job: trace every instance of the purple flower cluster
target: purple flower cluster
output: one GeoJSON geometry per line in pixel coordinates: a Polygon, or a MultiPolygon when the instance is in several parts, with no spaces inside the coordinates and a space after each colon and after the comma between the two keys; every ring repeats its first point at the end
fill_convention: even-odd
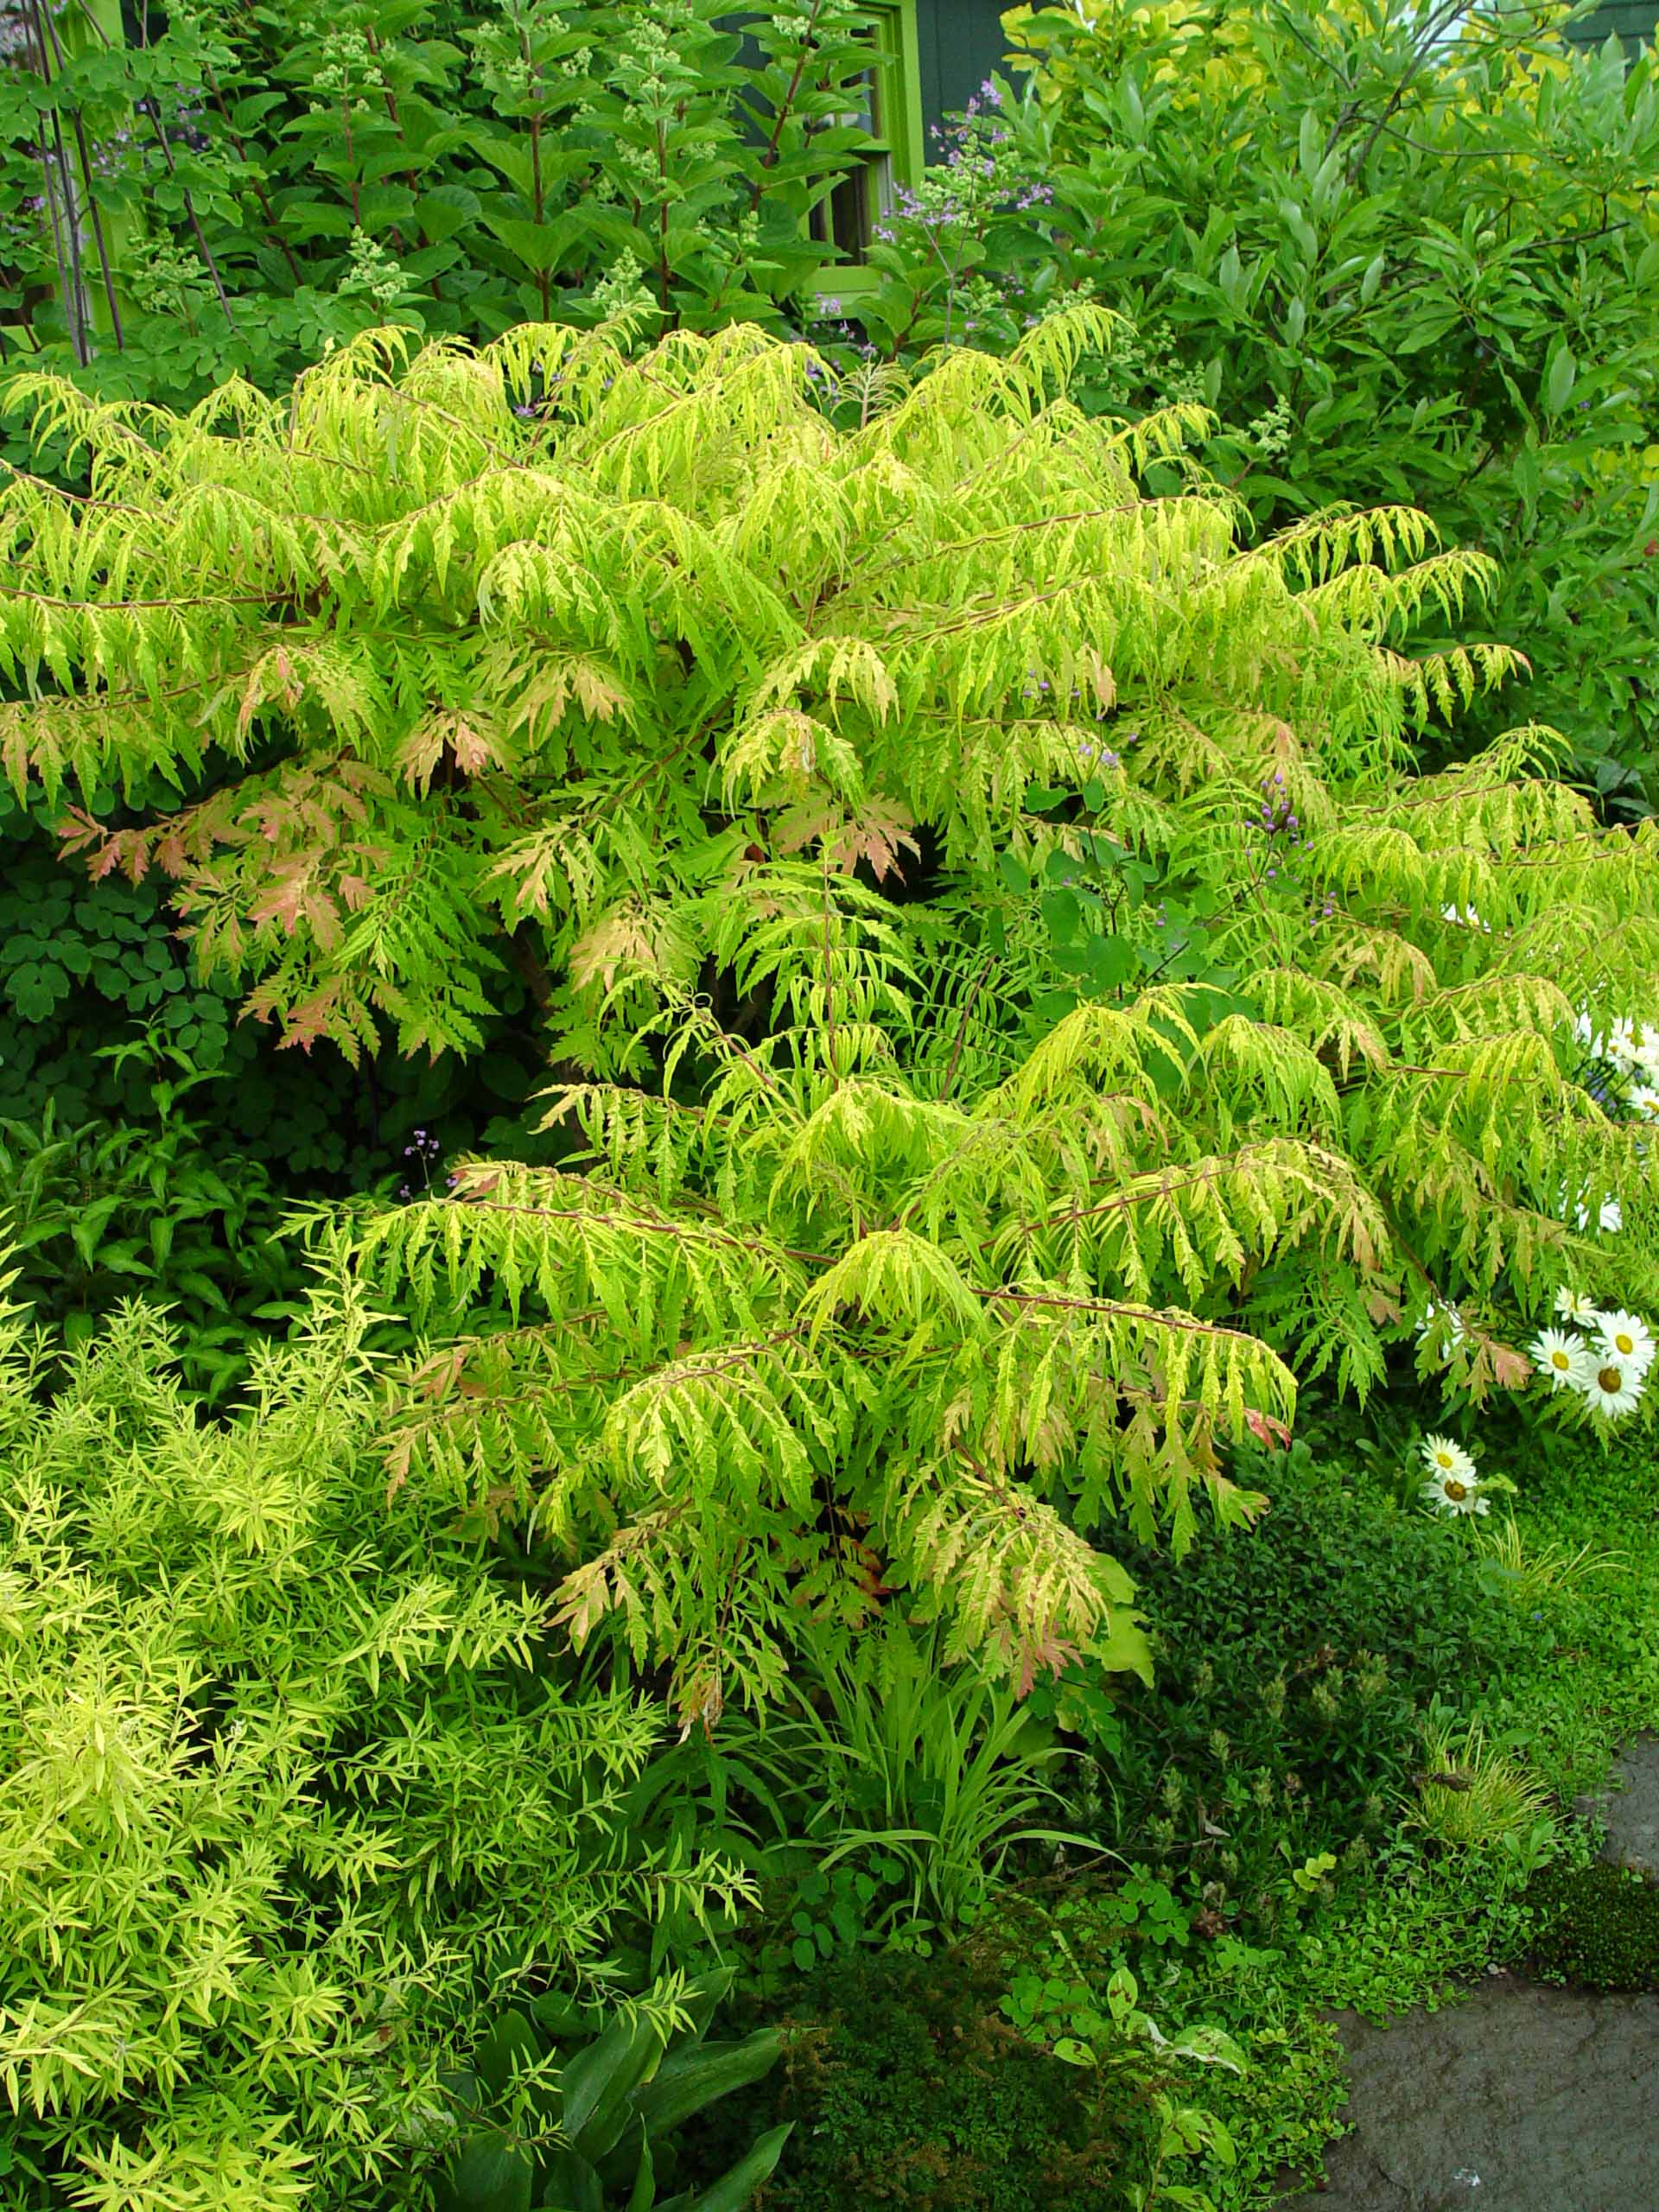
{"type": "MultiPolygon", "coordinates": [[[[1258,818],[1246,822],[1247,835],[1262,839],[1268,852],[1283,854],[1286,849],[1301,849],[1305,844],[1299,817],[1291,799],[1283,791],[1284,777],[1282,770],[1275,770],[1271,779],[1264,779],[1261,786],[1263,795],[1258,818]]],[[[1265,872],[1268,880],[1275,880],[1280,871],[1278,864],[1269,864],[1265,872]]]]}
{"type": "MultiPolygon", "coordinates": [[[[402,1149],[404,1160],[414,1162],[427,1192],[430,1192],[430,1169],[442,1150],[441,1140],[423,1128],[416,1128],[412,1133],[412,1141],[402,1149]]],[[[410,1182],[406,1181],[399,1186],[398,1197],[408,1201],[419,1195],[410,1182]]],[[[447,1180],[452,1188],[457,1179],[452,1175],[447,1180]]]]}

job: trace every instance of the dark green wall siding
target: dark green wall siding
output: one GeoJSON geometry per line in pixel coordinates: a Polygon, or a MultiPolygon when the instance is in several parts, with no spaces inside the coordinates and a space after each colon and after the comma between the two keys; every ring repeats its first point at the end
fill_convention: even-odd
{"type": "Polygon", "coordinates": [[[1659,20],[1659,0],[1607,0],[1607,3],[1599,7],[1568,28],[1567,35],[1578,44],[1598,46],[1603,44],[1611,32],[1618,35],[1628,46],[1653,40],[1659,20]]]}
{"type": "Polygon", "coordinates": [[[929,131],[928,153],[931,158],[937,149],[931,132],[944,115],[963,109],[993,70],[1003,70],[1007,43],[999,18],[1014,0],[918,0],[917,16],[923,108],[929,131]]]}

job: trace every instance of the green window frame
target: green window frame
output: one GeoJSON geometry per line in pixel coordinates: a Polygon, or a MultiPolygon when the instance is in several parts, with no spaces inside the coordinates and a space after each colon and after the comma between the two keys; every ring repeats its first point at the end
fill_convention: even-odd
{"type": "Polygon", "coordinates": [[[874,143],[808,219],[810,236],[836,248],[837,258],[819,270],[813,285],[819,296],[851,298],[875,288],[879,276],[864,261],[874,227],[892,206],[898,186],[914,188],[920,181],[925,162],[917,0],[864,0],[874,33],[868,105],[859,119],[868,124],[874,143]]]}

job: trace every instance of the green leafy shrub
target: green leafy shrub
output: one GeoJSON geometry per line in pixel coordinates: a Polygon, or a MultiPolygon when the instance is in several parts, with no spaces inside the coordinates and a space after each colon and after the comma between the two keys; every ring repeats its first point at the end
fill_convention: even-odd
{"type": "Polygon", "coordinates": [[[488,337],[526,316],[591,322],[616,303],[638,297],[669,324],[779,320],[833,249],[812,237],[808,217],[869,142],[858,81],[883,18],[842,0],[810,0],[788,12],[734,11],[721,0],[510,0],[499,8],[469,0],[264,0],[238,7],[122,10],[116,0],[44,1],[0,60],[0,334],[10,349],[73,363],[99,389],[153,399],[192,396],[232,369],[270,388],[326,347],[394,317],[432,333],[488,337]]]}
{"type": "Polygon", "coordinates": [[[788,2123],[772,2128],[714,2181],[663,2197],[678,2162],[672,2133],[717,2100],[745,2088],[772,2069],[782,2048],[779,2032],[761,2028],[739,2041],[708,2042],[705,2033],[734,1977],[729,1969],[681,1985],[654,2005],[606,2017],[551,1995],[499,2013],[475,2050],[469,2071],[445,2085],[461,2113],[464,2140],[437,2184],[437,2212],[514,2212],[532,2203],[591,2212],[626,2204],[626,2212],[741,2212],[773,2170],[791,2131],[788,2123]]]}
{"type": "Polygon", "coordinates": [[[546,1599],[406,1494],[389,1505],[377,1457],[362,1306],[336,1271],[286,1344],[257,1347],[248,1402],[229,1421],[209,1426],[176,1380],[168,1327],[141,1305],[121,1309],[45,1391],[47,1347],[9,1319],[0,1379],[0,1464],[3,1464],[0,1758],[10,1781],[0,1815],[0,1946],[7,1961],[0,2069],[16,2157],[81,2202],[142,2211],[373,2204],[446,2148],[441,2075],[472,2037],[476,2013],[550,1985],[603,1990],[611,1935],[670,1889],[687,1905],[731,1893],[727,1869],[698,1853],[666,1855],[627,1823],[621,1807],[659,1732],[654,1712],[625,1690],[574,1684],[542,1662],[546,1599]]]}
{"type": "Polygon", "coordinates": [[[1120,1732],[1103,1761],[1102,1783],[1116,1791],[1125,1832],[1171,1862],[1225,1915],[1278,1916],[1273,1894],[1294,1865],[1331,1847],[1342,1853],[1361,1838],[1375,1851],[1414,1802],[1437,1701],[1475,1685],[1495,1694],[1536,1639],[1535,1630],[1482,1584],[1478,1561],[1425,1518],[1403,1514],[1332,1459],[1295,1444],[1288,1452],[1255,1459],[1249,1473],[1271,1502],[1249,1535],[1204,1547],[1179,1564],[1138,1550],[1127,1556],[1159,1631],[1155,1683],[1119,1700],[1120,1732]]]}
{"type": "Polygon", "coordinates": [[[1577,1007],[1633,997],[1659,955],[1653,830],[1609,830],[1546,772],[1555,741],[1529,728],[1437,774],[1412,772],[1412,731],[1510,665],[1479,645],[1414,662],[1395,641],[1427,604],[1455,611],[1488,573],[1401,510],[1336,518],[1242,550],[1212,491],[1147,498],[1135,471],[1179,451],[1190,413],[1117,429],[1082,414],[1064,382],[1110,321],[1083,310],[1042,324],[1009,362],[957,352],[892,405],[849,421],[808,353],[750,328],[670,339],[635,360],[621,332],[526,327],[480,355],[383,333],[334,353],[280,405],[232,386],[184,419],[93,403],[59,378],[23,379],[42,419],[92,454],[90,500],[19,476],[0,504],[16,582],[0,602],[0,651],[23,697],[0,709],[13,773],[92,794],[136,766],[223,770],[212,797],[134,826],[71,810],[69,839],[105,868],[174,869],[201,972],[235,979],[293,1042],[474,1047],[505,966],[536,974],[569,1074],[550,1111],[567,1162],[478,1161],[434,1198],[365,1220],[360,1264],[434,1341],[387,1429],[392,1480],[463,1498],[488,1522],[529,1506],[573,1637],[620,1632],[639,1663],[666,1664],[687,1718],[774,1688],[798,1634],[847,1637],[883,1602],[948,1615],[948,1656],[978,1649],[1020,1682],[1084,1649],[1111,1668],[1138,1662],[1127,1580],[1092,1539],[1113,1521],[1185,1544],[1206,1492],[1224,1519],[1248,1513],[1219,1451],[1289,1417],[1295,1368],[1365,1389],[1425,1283],[1465,1313],[1450,1375],[1476,1393],[1529,1372],[1504,1334],[1567,1274],[1643,1306],[1659,1154],[1578,1082],[1577,1007]],[[491,1297],[511,1324],[473,1342],[456,1311],[491,1297]],[[1604,1241],[1586,1224],[1618,1193],[1624,1231],[1604,1241]],[[174,712],[177,685],[202,690],[195,721],[174,712]]]}
{"type": "MultiPolygon", "coordinates": [[[[793,2122],[790,2155],[760,2197],[763,2212],[838,2212],[849,2203],[887,2203],[918,2212],[1104,2212],[1136,2202],[1130,2184],[1148,2172],[1153,2120],[1131,2086],[1048,2056],[1017,2031],[998,2011],[999,1976],[988,1964],[955,1949],[925,1961],[870,1955],[803,1983],[783,2026],[786,2055],[777,2076],[721,2107],[721,2119],[740,2141],[760,2125],[793,2122]]],[[[725,2127],[714,2136],[709,2156],[725,2155],[725,2127]]]]}
{"type": "Polygon", "coordinates": [[[84,1341],[113,1305],[137,1293],[174,1314],[179,1325],[181,1372],[211,1401],[243,1376],[250,1337],[264,1323],[283,1318],[305,1279],[276,1235],[277,1208],[267,1174],[252,1162],[226,1159],[222,1170],[213,1160],[203,1122],[182,1103],[206,1078],[185,1052],[153,1033],[129,1046],[99,1049],[118,1062],[137,1060],[147,1071],[152,1125],[62,1127],[50,1103],[39,1126],[0,1118],[0,1198],[20,1295],[71,1344],[84,1341]]]}
{"type": "Polygon", "coordinates": [[[872,251],[884,283],[862,311],[883,350],[929,337],[1011,344],[1026,318],[1079,286],[1134,317],[1141,344],[1093,375],[1096,404],[1139,410],[1186,397],[1217,410],[1223,429],[1208,457],[1263,531],[1345,504],[1406,500],[1431,512],[1450,541],[1481,548],[1503,563],[1492,628],[1531,661],[1530,711],[1570,735],[1585,778],[1617,806],[1659,746],[1646,654],[1659,588],[1659,505],[1650,432],[1659,353],[1651,303],[1659,257],[1653,182],[1659,150],[1659,84],[1652,58],[1580,51],[1561,38],[1558,6],[1471,9],[1452,21],[1427,0],[1151,5],[1090,0],[1012,11],[1007,29],[1030,73],[1022,99],[995,98],[963,124],[953,156],[872,251]]]}
{"type": "Polygon", "coordinates": [[[1598,1989],[1637,1990],[1659,1986],[1659,1889],[1634,1871],[1598,1860],[1583,1866],[1552,1866],[1543,1868],[1528,1886],[1527,1902],[1535,1914],[1532,1955],[1535,1966],[1548,1975],[1598,1989]]]}

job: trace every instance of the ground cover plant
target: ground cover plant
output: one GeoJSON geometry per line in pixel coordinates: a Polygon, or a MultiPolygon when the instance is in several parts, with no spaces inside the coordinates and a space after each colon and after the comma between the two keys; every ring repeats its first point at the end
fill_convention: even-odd
{"type": "Polygon", "coordinates": [[[943,1961],[880,1953],[797,1980],[779,2034],[787,2055],[770,2082],[734,2103],[729,2126],[735,2133],[781,2111],[798,2114],[799,2145],[760,2199],[780,2212],[825,2212],[861,2196],[928,2212],[1111,2212],[1133,2203],[1155,2164],[1156,2128],[1140,2081],[1123,2082],[1058,2060],[1016,2028],[1000,2008],[1007,1974],[983,1959],[953,1952],[943,1961]]]}

